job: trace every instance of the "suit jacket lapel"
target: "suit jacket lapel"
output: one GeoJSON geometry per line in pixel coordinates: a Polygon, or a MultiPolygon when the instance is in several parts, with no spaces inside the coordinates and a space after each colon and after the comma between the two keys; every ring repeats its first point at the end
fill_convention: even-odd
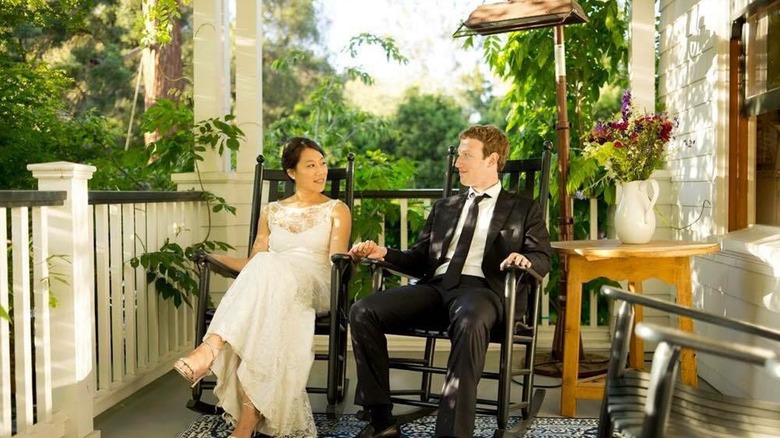
{"type": "Polygon", "coordinates": [[[488,252],[497,236],[499,231],[507,220],[515,202],[513,197],[509,193],[502,189],[499,194],[490,223],[487,235],[485,251],[488,252]]]}
{"type": "Polygon", "coordinates": [[[441,244],[441,248],[438,259],[442,261],[446,254],[451,243],[454,232],[460,217],[460,214],[466,201],[468,192],[465,192],[457,196],[449,198],[442,206],[442,211],[437,212],[437,215],[443,215],[444,218],[452,218],[452,220],[443,220],[438,221],[438,232],[440,236],[443,236],[441,242],[433,242],[441,244]]]}

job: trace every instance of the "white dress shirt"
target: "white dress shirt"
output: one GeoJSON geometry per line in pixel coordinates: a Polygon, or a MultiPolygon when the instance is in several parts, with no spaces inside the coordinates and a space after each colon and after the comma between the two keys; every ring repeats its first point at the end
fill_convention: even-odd
{"type": "Polygon", "coordinates": [[[483,192],[477,192],[471,187],[466,201],[464,205],[451,241],[446,254],[445,262],[436,269],[435,275],[443,275],[447,270],[449,262],[452,258],[468,214],[468,211],[475,197],[484,193],[489,195],[489,198],[484,199],[478,204],[479,212],[473,237],[465,263],[461,275],[467,275],[485,278],[481,265],[484,255],[488,231],[498,196],[501,190],[501,184],[498,182],[483,192]]]}

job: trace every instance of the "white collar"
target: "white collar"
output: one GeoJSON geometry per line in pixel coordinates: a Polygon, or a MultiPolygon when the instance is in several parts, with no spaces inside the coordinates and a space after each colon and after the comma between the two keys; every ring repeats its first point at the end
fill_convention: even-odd
{"type": "Polygon", "coordinates": [[[499,180],[497,183],[487,189],[483,192],[478,192],[472,187],[469,188],[469,192],[468,197],[471,198],[475,196],[479,196],[483,194],[488,194],[492,199],[497,199],[499,194],[501,190],[501,184],[499,180]]]}

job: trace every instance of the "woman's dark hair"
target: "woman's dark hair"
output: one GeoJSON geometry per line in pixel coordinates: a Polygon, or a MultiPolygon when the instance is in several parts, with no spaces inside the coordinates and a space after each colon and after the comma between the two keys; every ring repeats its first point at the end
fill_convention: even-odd
{"type": "Polygon", "coordinates": [[[324,156],[325,154],[323,149],[314,141],[305,137],[294,137],[288,141],[284,148],[281,159],[281,164],[282,168],[285,172],[289,170],[294,170],[299,162],[302,151],[307,148],[316,150],[324,156]]]}

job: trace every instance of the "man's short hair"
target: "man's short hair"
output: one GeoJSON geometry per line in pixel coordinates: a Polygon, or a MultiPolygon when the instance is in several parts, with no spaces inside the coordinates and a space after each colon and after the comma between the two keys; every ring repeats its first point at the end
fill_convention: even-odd
{"type": "Polygon", "coordinates": [[[473,125],[460,133],[459,137],[461,140],[466,139],[480,140],[483,144],[483,159],[493,153],[497,153],[499,157],[497,163],[497,169],[499,172],[503,169],[509,154],[509,142],[507,136],[499,129],[492,125],[473,125]]]}

